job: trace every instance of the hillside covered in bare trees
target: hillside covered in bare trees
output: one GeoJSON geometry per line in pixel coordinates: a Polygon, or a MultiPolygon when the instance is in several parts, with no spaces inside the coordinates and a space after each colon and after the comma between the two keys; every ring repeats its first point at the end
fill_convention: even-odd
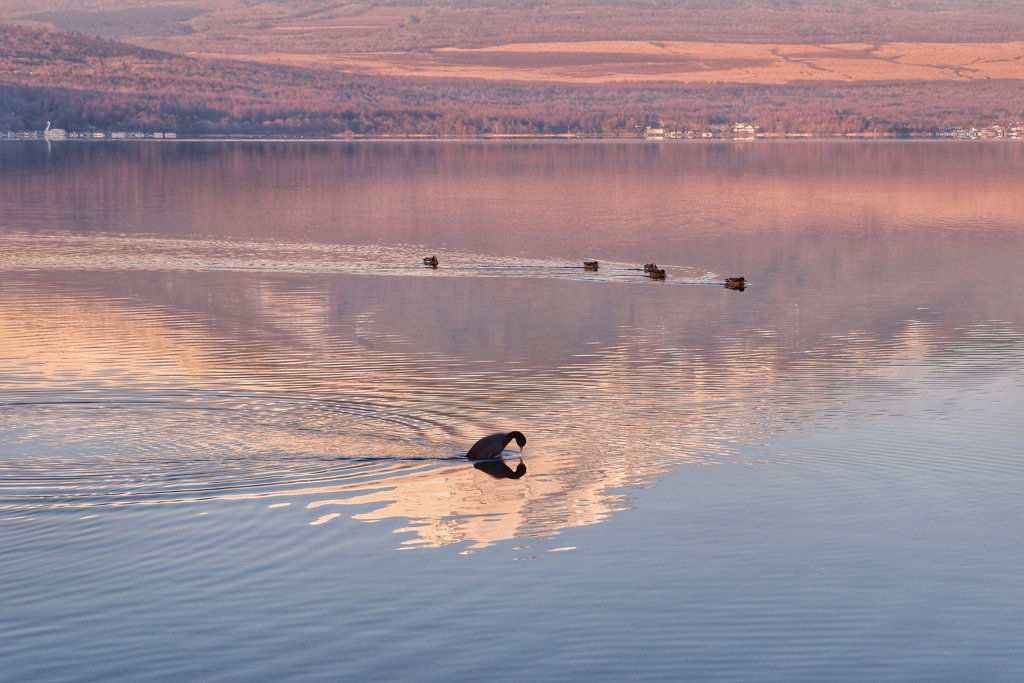
{"type": "Polygon", "coordinates": [[[1024,36],[1024,0],[998,4],[921,2],[910,8],[883,3],[834,2],[799,11],[790,5],[656,2],[439,3],[428,0],[418,5],[298,1],[287,3],[200,2],[140,3],[96,1],[22,3],[0,0],[0,15],[19,24],[0,24],[0,131],[41,130],[47,121],[72,131],[165,130],[185,135],[370,136],[576,135],[634,137],[650,125],[709,132],[742,120],[767,134],[851,135],[933,134],[951,128],[1024,120],[1024,62],[1017,53],[1024,43],[987,43],[1024,36]],[[959,44],[810,44],[840,35],[845,39],[959,40],[959,44]],[[701,57],[702,43],[678,43],[710,36],[739,42],[711,44],[701,57]],[[578,42],[511,45],[512,40],[571,40],[578,42]],[[674,43],[637,42],[672,36],[674,43]],[[770,39],[802,42],[770,44],[756,41],[770,39]],[[580,41],[617,39],[610,44],[580,41]]]}

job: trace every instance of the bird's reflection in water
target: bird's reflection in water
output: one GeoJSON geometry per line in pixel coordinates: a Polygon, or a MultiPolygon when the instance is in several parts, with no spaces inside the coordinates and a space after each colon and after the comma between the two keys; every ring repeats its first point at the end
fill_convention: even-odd
{"type": "Polygon", "coordinates": [[[474,468],[486,473],[495,478],[519,479],[527,473],[527,467],[520,458],[517,468],[513,470],[502,460],[487,460],[474,463],[474,468]]]}

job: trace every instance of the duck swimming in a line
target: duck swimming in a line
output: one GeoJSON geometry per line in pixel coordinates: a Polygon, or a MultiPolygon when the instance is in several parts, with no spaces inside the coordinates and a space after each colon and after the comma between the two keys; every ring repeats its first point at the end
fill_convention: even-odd
{"type": "Polygon", "coordinates": [[[597,271],[599,268],[599,262],[596,260],[588,260],[583,262],[583,266],[585,270],[592,271],[597,271]]]}
{"type": "Polygon", "coordinates": [[[666,271],[655,266],[648,271],[650,278],[656,280],[664,280],[666,277],[666,271]]]}
{"type": "Polygon", "coordinates": [[[436,255],[429,257],[425,257],[423,260],[423,264],[430,267],[435,268],[439,265],[439,261],[436,255]]]}
{"type": "Polygon", "coordinates": [[[480,439],[469,450],[466,457],[470,460],[488,460],[498,458],[512,440],[515,440],[521,451],[526,443],[526,438],[520,431],[513,431],[508,433],[498,433],[480,439]]]}
{"type": "Polygon", "coordinates": [[[743,277],[729,277],[724,282],[724,287],[734,290],[743,291],[746,285],[745,278],[743,277]]]}

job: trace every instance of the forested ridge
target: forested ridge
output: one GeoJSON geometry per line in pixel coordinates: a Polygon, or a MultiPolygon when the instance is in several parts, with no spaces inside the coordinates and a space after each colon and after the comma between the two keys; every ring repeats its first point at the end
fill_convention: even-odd
{"type": "Polygon", "coordinates": [[[599,136],[636,136],[646,126],[663,124],[682,130],[705,130],[739,121],[748,122],[768,133],[803,133],[815,135],[933,133],[953,126],[1024,120],[1024,88],[1020,81],[989,80],[966,83],[826,83],[775,85],[602,84],[598,85],[530,84],[473,80],[363,76],[330,71],[188,57],[78,34],[0,25],[0,131],[41,130],[49,120],[55,126],[77,131],[146,130],[173,131],[183,135],[228,134],[305,136],[352,135],[381,136],[419,135],[466,136],[485,134],[577,134],[599,136]]]}

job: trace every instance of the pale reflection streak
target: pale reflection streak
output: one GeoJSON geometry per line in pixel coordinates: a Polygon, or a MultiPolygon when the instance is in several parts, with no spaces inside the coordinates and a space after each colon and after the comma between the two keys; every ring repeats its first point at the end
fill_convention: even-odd
{"type": "Polygon", "coordinates": [[[363,317],[347,332],[331,325],[331,305],[325,293],[312,289],[284,292],[265,285],[246,290],[267,315],[259,331],[238,337],[218,328],[215,320],[132,301],[42,287],[8,285],[0,302],[0,353],[6,397],[0,437],[15,456],[4,460],[9,489],[1,508],[85,507],[264,498],[309,498],[310,523],[331,521],[335,506],[369,506],[353,515],[358,520],[405,519],[406,547],[468,543],[477,548],[506,538],[551,536],[564,528],[597,523],[629,504],[621,490],[648,483],[680,463],[706,463],[731,454],[730,442],[757,443],[783,430],[807,428],[825,415],[866,400],[895,403],[916,383],[941,380],[941,359],[948,358],[952,373],[983,370],[987,363],[1022,365],[1021,339],[1012,331],[975,330],[990,336],[964,353],[925,322],[908,321],[894,338],[882,342],[868,331],[850,332],[794,355],[770,329],[754,340],[742,335],[722,336],[709,345],[679,346],[668,324],[639,325],[622,333],[615,344],[588,346],[566,363],[480,370],[472,361],[426,352],[394,330],[378,336],[375,320],[363,317]],[[516,415],[515,427],[529,433],[528,476],[518,481],[496,480],[454,459],[505,415],[516,415]],[[93,400],[92,406],[60,403],[67,396],[93,400]],[[284,339],[267,333],[276,324],[288,331],[284,339]]]}
{"type": "Polygon", "coordinates": [[[9,230],[24,226],[76,226],[81,230],[193,235],[210,233],[255,238],[288,234],[309,236],[312,242],[418,243],[425,233],[477,253],[574,256],[567,248],[636,243],[665,246],[665,239],[678,239],[680,231],[701,236],[783,230],[789,233],[871,227],[982,226],[1018,230],[1024,213],[1024,197],[1019,191],[1024,145],[1010,143],[989,145],[934,142],[682,143],[677,144],[415,143],[267,143],[262,145],[208,144],[200,154],[192,143],[156,145],[127,143],[116,146],[64,147],[59,164],[45,164],[9,145],[14,161],[0,186],[0,206],[9,207],[0,229],[9,230]],[[88,213],[68,207],[94,207],[88,213]]]}
{"type": "MultiPolygon", "coordinates": [[[[63,292],[59,295],[10,287],[0,306],[0,348],[8,392],[28,403],[90,392],[118,411],[110,422],[79,407],[32,413],[19,420],[19,410],[4,404],[7,445],[19,444],[13,434],[28,421],[36,436],[23,439],[23,446],[54,432],[58,457],[33,459],[35,468],[7,460],[7,474],[19,474],[30,495],[8,496],[4,508],[113,506],[263,498],[310,498],[311,522],[328,522],[334,506],[372,506],[353,515],[358,520],[409,519],[407,547],[469,543],[478,548],[504,539],[549,537],[562,528],[596,523],[628,505],[620,489],[648,482],[680,463],[701,463],[729,454],[729,441],[753,442],[852,405],[856,393],[891,397],[910,375],[924,373],[929,357],[949,350],[924,323],[911,322],[896,339],[882,345],[865,332],[849,335],[798,360],[776,344],[732,338],[709,348],[673,347],[667,327],[642,327],[613,345],[580,354],[570,365],[534,369],[526,375],[468,371],[465,360],[432,357],[414,349],[381,351],[341,340],[328,323],[330,307],[317,293],[284,295],[261,288],[259,305],[272,307],[272,318],[290,319],[301,343],[277,348],[258,339],[228,339],[200,319],[184,319],[156,307],[63,292]],[[529,433],[528,476],[516,482],[492,479],[465,463],[449,463],[493,415],[479,409],[497,378],[509,387],[496,411],[518,416],[516,425],[529,433]],[[178,423],[173,416],[197,401],[215,408],[178,423]],[[438,460],[407,461],[411,449],[438,460]],[[899,385],[878,386],[879,381],[897,379],[899,385]],[[346,411],[355,419],[338,425],[346,411]],[[224,411],[238,420],[218,420],[224,411]],[[191,390],[173,394],[183,383],[191,390]],[[156,394],[161,402],[145,408],[156,394]]],[[[1020,355],[1020,340],[1010,335],[998,351],[1001,362],[1020,355]]]]}
{"type": "MultiPolygon", "coordinates": [[[[547,278],[635,282],[645,280],[640,265],[605,261],[600,271],[585,271],[581,261],[518,258],[440,250],[442,266],[436,269],[423,268],[420,256],[432,248],[425,245],[386,246],[349,245],[283,242],[275,240],[241,240],[112,235],[79,236],[65,233],[27,234],[0,234],[0,271],[63,271],[70,270],[117,271],[256,272],[290,274],[351,274],[435,276],[547,278]]],[[[714,272],[692,274],[677,271],[671,284],[722,284],[714,272]]]]}

